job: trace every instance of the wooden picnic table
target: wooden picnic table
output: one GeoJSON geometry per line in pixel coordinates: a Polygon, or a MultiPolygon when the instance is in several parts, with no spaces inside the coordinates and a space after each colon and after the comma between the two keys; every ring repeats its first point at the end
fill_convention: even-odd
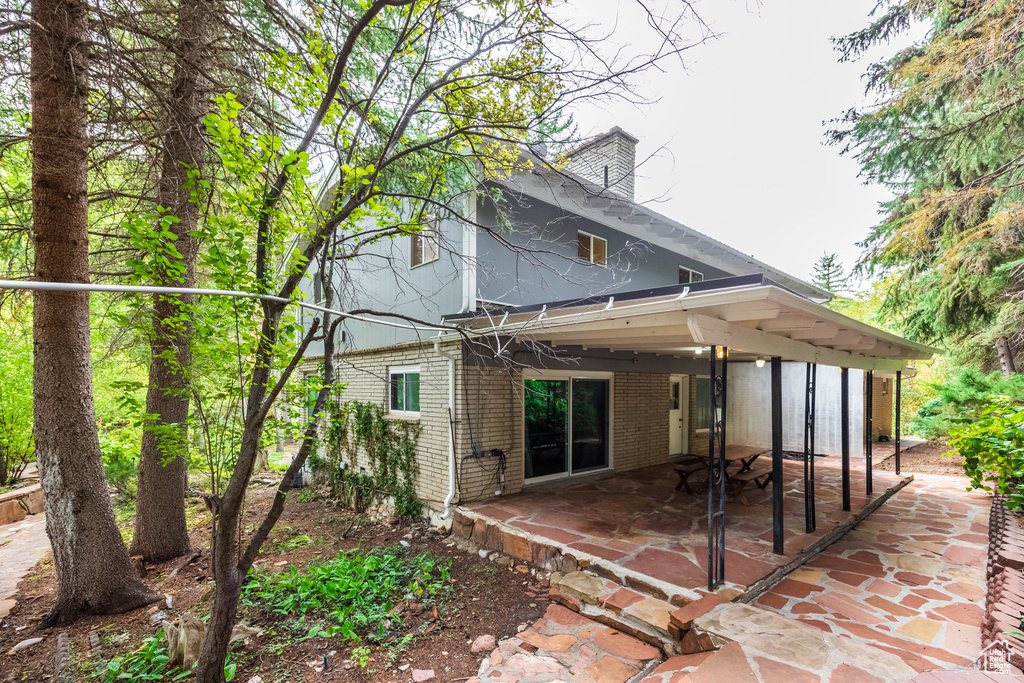
{"type": "MultiPolygon", "coordinates": [[[[771,479],[770,470],[764,469],[753,470],[752,466],[761,455],[771,452],[770,449],[733,444],[725,447],[726,470],[725,475],[734,490],[734,495],[740,496],[743,501],[742,490],[751,480],[760,488],[764,488],[771,479]],[[740,464],[739,469],[731,475],[728,470],[735,462],[740,464]]],[[[686,456],[676,464],[675,470],[681,479],[675,490],[685,488],[687,493],[694,494],[688,484],[688,477],[700,471],[707,472],[707,456],[691,455],[686,456]]],[[[721,476],[717,469],[716,461],[716,471],[708,476],[707,481],[716,480],[721,476]]],[[[702,490],[703,484],[698,490],[702,490]]]]}

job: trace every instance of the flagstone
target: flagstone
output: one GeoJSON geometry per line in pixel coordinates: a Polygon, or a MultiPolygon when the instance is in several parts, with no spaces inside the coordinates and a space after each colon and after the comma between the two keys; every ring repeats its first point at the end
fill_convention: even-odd
{"type": "Polygon", "coordinates": [[[898,628],[897,632],[903,635],[920,641],[926,643],[931,643],[941,628],[941,626],[938,622],[922,617],[917,617],[898,628]]]}
{"type": "Polygon", "coordinates": [[[865,602],[890,614],[899,617],[910,617],[915,616],[919,613],[916,610],[908,608],[892,602],[880,596],[871,596],[866,598],[865,602]]]}
{"type": "Polygon", "coordinates": [[[787,579],[816,585],[820,584],[826,572],[821,570],[804,567],[800,567],[788,575],[787,579]]]}

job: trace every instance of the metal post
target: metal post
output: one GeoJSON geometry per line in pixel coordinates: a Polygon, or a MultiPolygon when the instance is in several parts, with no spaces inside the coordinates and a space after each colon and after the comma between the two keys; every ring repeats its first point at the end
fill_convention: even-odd
{"type": "Polygon", "coordinates": [[[902,375],[902,371],[897,371],[896,376],[895,403],[895,462],[896,474],[900,475],[900,449],[901,443],[900,438],[901,426],[900,422],[901,410],[901,395],[902,375]]]}
{"type": "Polygon", "coordinates": [[[775,554],[784,555],[784,526],[783,522],[784,504],[783,481],[783,443],[782,420],[782,361],[781,357],[776,356],[771,358],[771,404],[772,426],[772,474],[773,492],[772,499],[773,521],[773,550],[775,554]]]}
{"type": "Polygon", "coordinates": [[[851,511],[850,490],[850,452],[849,397],[849,369],[844,367],[841,369],[841,446],[842,468],[842,510],[851,511]]]}
{"type": "Polygon", "coordinates": [[[816,521],[814,493],[814,423],[816,364],[807,363],[806,368],[805,401],[804,462],[805,533],[812,533],[816,527],[816,521]]]}
{"type": "Polygon", "coordinates": [[[727,368],[726,353],[728,349],[722,349],[723,357],[721,376],[719,376],[717,360],[718,348],[713,345],[710,350],[709,415],[708,489],[708,591],[713,590],[724,583],[725,493],[726,474],[725,469],[725,383],[727,368]],[[719,445],[718,459],[716,464],[716,439],[719,445]]]}
{"type": "Polygon", "coordinates": [[[874,376],[873,371],[868,370],[866,374],[866,436],[865,440],[866,466],[866,495],[872,495],[873,491],[872,471],[873,421],[873,382],[874,376]]]}

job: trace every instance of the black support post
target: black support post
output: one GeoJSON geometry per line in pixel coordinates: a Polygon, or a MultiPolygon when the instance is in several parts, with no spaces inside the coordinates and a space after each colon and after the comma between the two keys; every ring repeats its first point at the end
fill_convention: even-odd
{"type": "Polygon", "coordinates": [[[896,376],[895,399],[895,427],[894,431],[895,449],[895,464],[896,474],[900,475],[900,465],[901,439],[900,435],[901,429],[901,402],[902,372],[897,370],[896,376]]]}
{"type": "Polygon", "coordinates": [[[816,364],[807,363],[806,370],[805,399],[804,460],[804,491],[805,513],[805,533],[812,533],[816,528],[816,519],[814,486],[815,480],[814,469],[815,401],[816,364]]]}
{"type": "Polygon", "coordinates": [[[782,358],[776,356],[771,358],[771,405],[772,427],[772,474],[773,494],[772,499],[773,521],[773,550],[775,554],[784,555],[784,531],[783,450],[782,413],[782,358]]]}
{"type": "Polygon", "coordinates": [[[710,414],[708,472],[708,590],[713,590],[725,582],[725,516],[726,472],[725,448],[726,438],[726,417],[727,359],[728,349],[724,347],[720,348],[722,356],[719,375],[718,357],[719,347],[712,346],[710,350],[710,414]]]}
{"type": "Polygon", "coordinates": [[[872,471],[873,423],[873,384],[874,376],[873,371],[866,372],[866,433],[865,437],[866,495],[872,495],[873,491],[872,471]]]}
{"type": "Polygon", "coordinates": [[[842,468],[842,510],[851,511],[850,484],[850,439],[849,400],[849,368],[840,368],[841,372],[841,446],[842,468]]]}

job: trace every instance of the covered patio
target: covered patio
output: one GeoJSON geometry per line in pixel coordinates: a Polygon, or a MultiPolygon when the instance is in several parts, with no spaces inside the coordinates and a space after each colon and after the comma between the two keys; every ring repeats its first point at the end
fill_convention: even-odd
{"type": "MultiPolygon", "coordinates": [[[[678,462],[618,473],[615,477],[560,485],[556,495],[542,489],[468,507],[470,517],[484,517],[559,545],[561,551],[595,558],[608,566],[689,590],[702,586],[712,592],[725,584],[741,593],[854,522],[906,481],[899,476],[901,378],[911,362],[932,357],[937,351],[849,318],[759,276],[735,277],[495,312],[460,320],[483,339],[493,339],[498,357],[513,344],[541,344],[583,355],[587,352],[656,356],[676,364],[682,373],[710,378],[698,398],[698,412],[705,417],[707,445],[702,454],[691,450],[683,465],[707,477],[702,496],[676,492],[678,462]],[[895,476],[871,471],[880,452],[872,437],[872,391],[875,373],[893,379],[896,413],[893,448],[898,462],[895,476]],[[764,451],[757,465],[763,490],[752,485],[742,488],[747,505],[730,497],[739,478],[735,459],[727,457],[727,448],[737,447],[764,451]],[[745,392],[743,408],[730,395],[730,366],[742,382],[735,388],[745,392]],[[862,404],[862,434],[851,428],[851,403],[862,404]],[[833,417],[825,449],[818,416],[824,412],[833,417]],[[851,396],[851,375],[862,378],[866,394],[851,396]],[[851,458],[851,442],[862,456],[851,458]],[[814,457],[824,449],[830,457],[814,457]]],[[[547,358],[538,356],[532,374],[542,378],[547,358]]]]}
{"type": "MultiPolygon", "coordinates": [[[[584,564],[620,578],[629,586],[629,576],[670,596],[679,595],[688,600],[707,587],[708,547],[707,497],[674,490],[677,480],[671,463],[559,487],[555,496],[549,489],[529,491],[497,501],[466,506],[467,520],[481,519],[536,546],[547,546],[584,564]]],[[[785,530],[789,540],[782,555],[773,551],[772,488],[747,490],[745,506],[737,497],[726,500],[727,539],[724,562],[724,584],[733,597],[746,592],[781,569],[799,561],[806,552],[829,544],[913,478],[888,472],[876,472],[873,494],[865,493],[863,484],[866,471],[861,463],[850,465],[856,488],[850,495],[850,510],[843,510],[842,464],[837,457],[818,458],[816,474],[817,525],[811,533],[804,533],[803,463],[784,459],[785,530]]],[[[875,454],[876,462],[892,454],[892,448],[875,454]]]]}

